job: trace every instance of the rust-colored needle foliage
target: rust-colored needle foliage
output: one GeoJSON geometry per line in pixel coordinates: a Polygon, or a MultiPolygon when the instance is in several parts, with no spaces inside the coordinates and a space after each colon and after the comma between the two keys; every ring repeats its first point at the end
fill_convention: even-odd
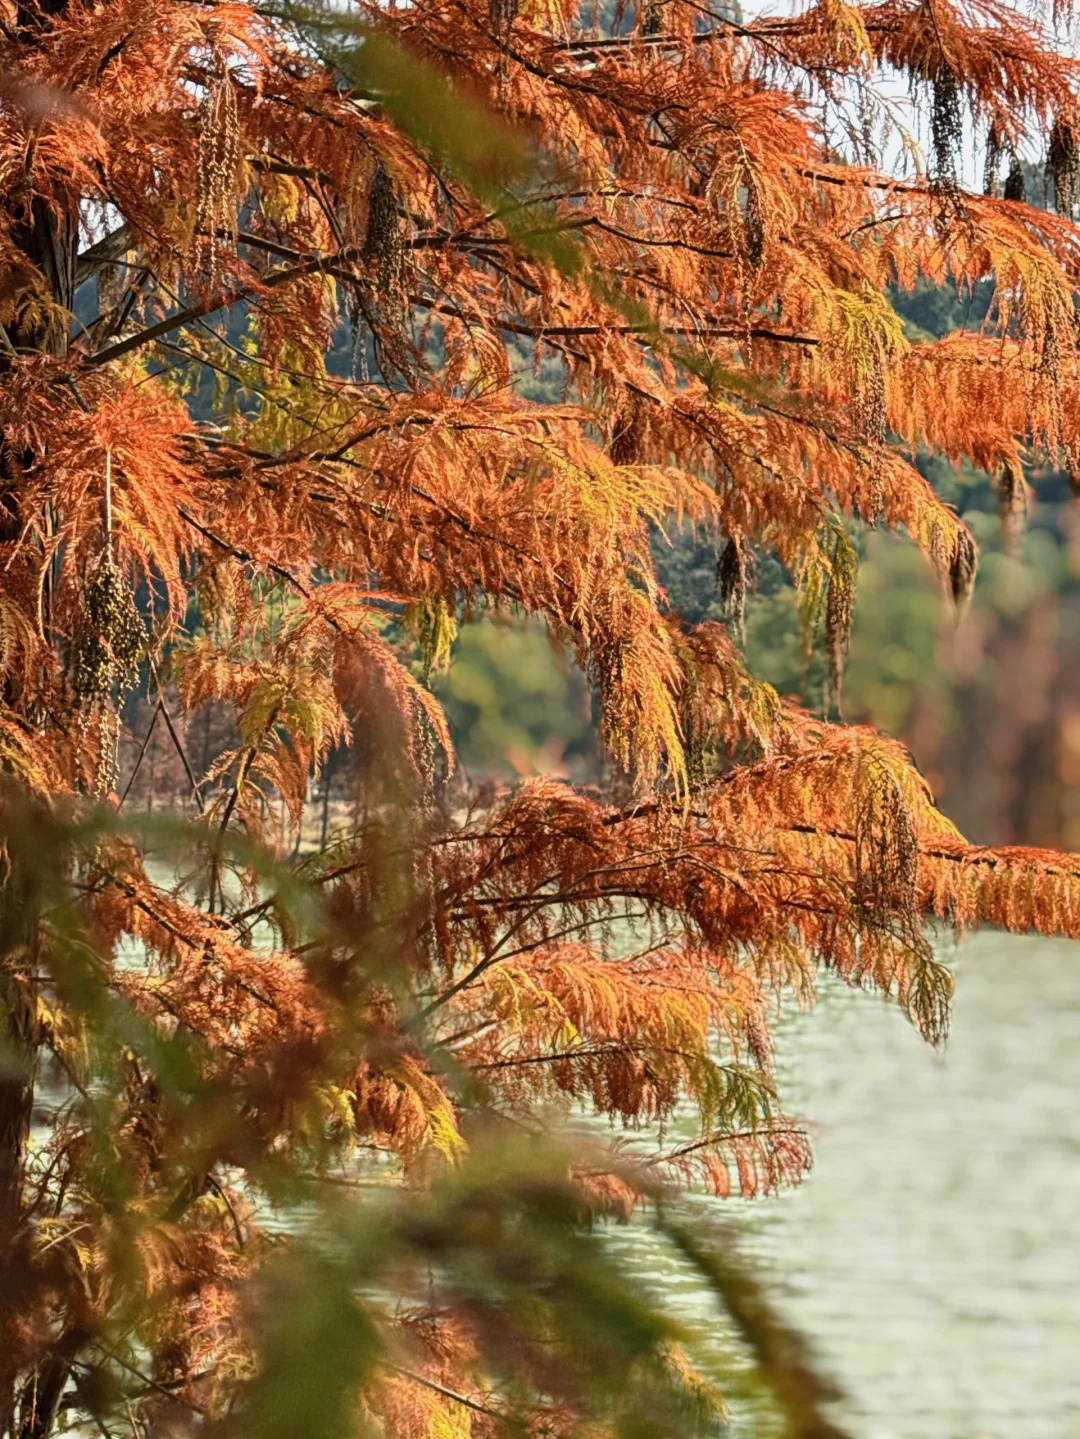
{"type": "MultiPolygon", "coordinates": [[[[1050,27],[996,0],[819,0],[793,18],[734,21],[698,0],[593,8],[567,0],[418,0],[300,12],[236,0],[0,0],[0,740],[5,868],[0,903],[0,1424],[19,1439],[80,1427],[111,1436],[190,1429],[437,1436],[698,1433],[717,1403],[644,1308],[614,1322],[607,1277],[580,1224],[691,1185],[752,1196],[798,1179],[810,1161],[804,1133],[777,1107],[769,1019],[779,992],[810,998],[819,968],[895,997],[931,1041],[944,1036],[950,984],[923,931],[926,918],[1080,935],[1080,861],[1050,853],[972,848],[954,831],[895,741],[796,709],[746,671],[736,637],[754,550],[779,556],[827,653],[832,714],[838,711],[860,525],[903,530],[962,608],[975,578],[973,539],[912,465],[919,446],[993,472],[1013,513],[1026,458],[1080,466],[1078,72],[1050,27]],[[424,675],[448,659],[458,615],[491,606],[539,617],[590,678],[613,781],[605,793],[540,779],[479,799],[453,780],[450,735],[424,675]],[[137,827],[116,794],[117,754],[138,685],[189,779],[176,826],[137,827]],[[650,548],[674,520],[713,531],[732,625],[689,627],[664,606],[650,548]],[[987,325],[933,344],[909,342],[886,297],[921,280],[994,287],[987,325]],[[339,1248],[310,1245],[304,1269],[269,1261],[268,1219],[340,1193],[339,1248]],[[301,827],[312,780],[343,749],[352,757],[352,798],[313,853],[301,827]],[[610,1118],[617,1139],[549,1152],[544,1137],[559,1110],[610,1118]],[[564,382],[560,403],[527,403],[516,382],[523,368],[553,361],[564,382]],[[1045,154],[1057,211],[1025,204],[1020,151],[1045,154]],[[188,719],[209,705],[229,734],[200,764],[188,719]],[[298,1347],[305,1367],[290,1396],[265,1390],[298,1347]],[[987,159],[986,194],[964,188],[972,136],[987,159]]],[[[793,1433],[832,1434],[815,1397],[804,1369],[786,1387],[793,1433]]],[[[777,1331],[733,1288],[734,1307],[772,1353],[777,1331]]]]}

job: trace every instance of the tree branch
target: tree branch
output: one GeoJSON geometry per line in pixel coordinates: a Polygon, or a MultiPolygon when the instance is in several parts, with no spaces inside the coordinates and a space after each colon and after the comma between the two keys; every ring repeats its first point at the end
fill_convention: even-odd
{"type": "Polygon", "coordinates": [[[356,247],[329,258],[316,256],[291,267],[274,271],[247,284],[216,292],[155,324],[92,355],[85,361],[88,366],[99,367],[125,355],[180,327],[248,298],[313,274],[330,272],[335,264],[354,262],[360,258],[361,251],[356,247]]]}

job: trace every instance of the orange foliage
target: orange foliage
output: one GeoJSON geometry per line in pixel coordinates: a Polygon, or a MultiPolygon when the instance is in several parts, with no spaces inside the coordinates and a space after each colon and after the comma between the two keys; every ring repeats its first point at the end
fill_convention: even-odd
{"type": "MultiPolygon", "coordinates": [[[[735,23],[691,0],[626,10],[618,35],[595,29],[587,6],[360,0],[361,24],[454,84],[464,115],[498,113],[527,143],[499,154],[451,128],[443,149],[362,68],[338,13],[306,32],[338,46],[326,58],[262,6],[163,0],[3,0],[0,46],[0,760],[35,799],[5,798],[12,895],[20,834],[65,857],[64,900],[94,947],[94,973],[140,1034],[110,1057],[110,1140],[129,1189],[118,1209],[94,1164],[93,1045],[57,922],[31,937],[3,919],[3,1002],[30,1076],[0,1095],[0,1223],[26,1299],[0,1308],[0,1419],[23,1439],[46,1439],[81,1355],[142,1296],[134,1337],[153,1374],[137,1401],[147,1420],[163,1397],[221,1415],[248,1363],[239,1283],[262,1258],[252,1201],[298,1164],[314,1183],[345,1153],[415,1186],[492,1128],[541,1126],[552,1107],[609,1117],[623,1134],[575,1172],[581,1195],[601,1212],[628,1211],[663,1183],[754,1195],[799,1178],[811,1161],[805,1134],[777,1105],[768,1022],[779,992],[810,1001],[819,967],[895,997],[932,1041],[944,1037],[951,981],[924,933],[925,918],[1080,935],[1080,861],[965,845],[893,740],[801,713],[747,672],[733,635],[717,624],[692,630],[667,609],[649,557],[654,528],[686,518],[731,541],[727,584],[741,589],[747,545],[774,551],[825,620],[836,696],[853,599],[848,520],[903,529],[962,604],[975,577],[972,537],[912,465],[919,446],[1014,479],[1026,453],[1080,467],[1076,194],[1079,72],[1037,22],[994,0],[819,1],[794,18],[735,23]],[[451,736],[421,672],[451,644],[453,613],[487,605],[539,615],[591,678],[616,779],[603,795],[544,780],[478,799],[447,786],[451,736]],[[133,663],[160,702],[168,676],[188,713],[212,701],[235,712],[235,739],[196,774],[176,883],[87,815],[86,794],[107,780],[133,663]],[[965,113],[999,158],[1053,131],[1058,214],[962,185],[956,165],[965,113]],[[995,286],[986,327],[929,345],[907,340],[886,294],[920,279],[995,286]],[[287,868],[312,778],[343,743],[355,751],[355,802],[326,845],[287,868]],[[927,157],[905,132],[906,173],[886,168],[881,67],[905,74],[930,116],[927,157]],[[47,1055],[69,1095],[40,1151],[27,1149],[33,1074],[47,1055]],[[154,1070],[171,1043],[191,1045],[200,1098],[180,1105],[154,1070]],[[517,386],[524,359],[557,359],[566,383],[560,404],[529,403],[517,386]],[[341,326],[352,325],[359,359],[352,379],[327,368],[341,326]],[[186,401],[218,385],[214,422],[198,422],[186,401]],[[109,588],[117,568],[141,611],[109,588]],[[667,1133],[693,1113],[692,1138],[667,1133]]],[[[390,1368],[363,1396],[395,1436],[446,1433],[456,1390],[477,1396],[451,1413],[490,1433],[483,1344],[468,1317],[420,1309],[393,1332],[412,1369],[390,1368]]],[[[538,1432],[571,1432],[572,1404],[537,1414],[538,1432]]]]}

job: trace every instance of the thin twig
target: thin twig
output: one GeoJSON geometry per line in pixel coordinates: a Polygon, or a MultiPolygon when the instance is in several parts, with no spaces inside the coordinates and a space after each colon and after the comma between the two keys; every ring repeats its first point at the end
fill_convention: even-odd
{"type": "Polygon", "coordinates": [[[499,1420],[505,1420],[505,1414],[444,1386],[420,1374],[385,1360],[385,1366],[403,1377],[474,1411],[499,1420]]]}
{"type": "Polygon", "coordinates": [[[118,801],[118,808],[122,808],[137,776],[148,748],[161,707],[160,699],[155,707],[145,736],[141,746],[132,772],[118,801]]]}

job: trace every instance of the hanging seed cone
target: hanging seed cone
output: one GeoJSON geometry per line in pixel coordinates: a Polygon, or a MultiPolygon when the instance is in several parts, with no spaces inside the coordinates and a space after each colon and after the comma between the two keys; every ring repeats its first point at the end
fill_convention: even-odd
{"type": "Polygon", "coordinates": [[[368,215],[363,251],[363,258],[371,273],[371,280],[380,297],[384,299],[393,295],[399,287],[402,267],[402,244],[401,227],[394,182],[385,165],[380,160],[373,173],[369,192],[368,215]]]}
{"type": "Polygon", "coordinates": [[[935,182],[943,187],[954,188],[957,183],[957,158],[962,151],[963,137],[963,119],[960,91],[955,72],[947,62],[941,62],[932,80],[931,133],[935,182]]]}
{"type": "Polygon", "coordinates": [[[1026,185],[1023,170],[1018,157],[1014,153],[1004,188],[1003,195],[1006,200],[1021,202],[1026,202],[1026,185]]]}
{"type": "Polygon", "coordinates": [[[962,611],[966,606],[973,592],[978,564],[978,551],[970,532],[962,527],[958,530],[949,573],[949,587],[951,598],[958,611],[962,611]]]}
{"type": "Polygon", "coordinates": [[[96,722],[98,751],[93,791],[102,797],[113,787],[117,770],[120,721],[112,700],[131,687],[137,678],[139,662],[146,649],[146,635],[130,586],[110,555],[105,553],[89,579],[84,596],[83,617],[74,652],[72,668],[72,684],[80,714],[79,729],[85,741],[96,722]]]}
{"type": "Polygon", "coordinates": [[[743,240],[746,262],[755,270],[761,266],[764,253],[765,239],[765,219],[760,190],[752,175],[748,173],[745,182],[746,196],[743,214],[743,240]]]}
{"type": "Polygon", "coordinates": [[[864,438],[875,445],[882,445],[887,437],[887,401],[884,366],[881,354],[875,349],[867,358],[864,372],[860,374],[855,396],[855,420],[857,429],[864,438]]]}
{"type": "Polygon", "coordinates": [[[893,917],[900,919],[905,929],[915,932],[919,929],[918,877],[919,843],[914,818],[897,781],[884,764],[871,760],[862,779],[855,821],[855,850],[856,886],[859,902],[884,922],[893,917]]]}
{"type": "Polygon", "coordinates": [[[736,536],[728,539],[717,564],[717,583],[721,604],[732,627],[739,634],[743,633],[747,580],[745,556],[742,546],[736,536]]]}
{"type": "Polygon", "coordinates": [[[1000,167],[1004,149],[1001,135],[996,126],[991,124],[988,132],[984,164],[984,174],[983,189],[986,196],[993,198],[999,198],[1001,194],[1000,167]]]}
{"type": "Polygon", "coordinates": [[[1055,205],[1058,213],[1072,219],[1080,189],[1080,148],[1075,131],[1069,123],[1060,119],[1055,122],[1050,135],[1046,166],[1047,177],[1054,182],[1055,205]]]}
{"type": "Polygon", "coordinates": [[[662,33],[664,19],[662,6],[655,0],[650,0],[644,11],[641,22],[640,29],[641,35],[647,37],[655,36],[662,33]]]}
{"type": "Polygon", "coordinates": [[[199,111],[199,140],[196,161],[195,193],[196,197],[195,217],[196,239],[200,258],[208,273],[209,283],[213,285],[217,277],[222,232],[235,233],[234,192],[242,154],[242,144],[235,90],[226,66],[219,59],[216,73],[210,83],[199,111]]]}
{"type": "Polygon", "coordinates": [[[684,739],[684,750],[689,781],[692,786],[700,785],[708,779],[708,761],[707,728],[703,721],[702,706],[697,675],[691,665],[688,671],[680,708],[680,715],[684,739]]]}
{"type": "Polygon", "coordinates": [[[372,329],[377,363],[381,369],[387,364],[404,374],[409,372],[412,363],[407,336],[407,309],[404,290],[404,259],[403,228],[399,212],[395,184],[386,166],[379,162],[374,170],[369,191],[367,222],[362,257],[366,272],[364,285],[371,311],[368,321],[372,329]]]}
{"type": "Polygon", "coordinates": [[[73,685],[80,703],[92,705],[108,699],[117,685],[132,683],[137,675],[138,661],[145,649],[146,635],[129,585],[110,556],[103,556],[85,590],[83,620],[76,648],[73,672],[73,685]]]}
{"type": "Polygon", "coordinates": [[[509,43],[514,22],[517,17],[519,6],[519,0],[488,0],[489,20],[494,37],[502,52],[496,61],[496,76],[501,87],[505,83],[508,72],[508,58],[506,53],[509,43]]]}
{"type": "Polygon", "coordinates": [[[609,448],[609,456],[615,465],[633,465],[641,462],[646,431],[646,422],[638,406],[634,405],[620,412],[614,423],[609,448]]]}
{"type": "Polygon", "coordinates": [[[830,570],[825,609],[825,641],[827,672],[826,707],[831,706],[839,714],[841,710],[845,661],[851,636],[858,575],[858,560],[856,552],[845,536],[837,534],[830,570]]]}

